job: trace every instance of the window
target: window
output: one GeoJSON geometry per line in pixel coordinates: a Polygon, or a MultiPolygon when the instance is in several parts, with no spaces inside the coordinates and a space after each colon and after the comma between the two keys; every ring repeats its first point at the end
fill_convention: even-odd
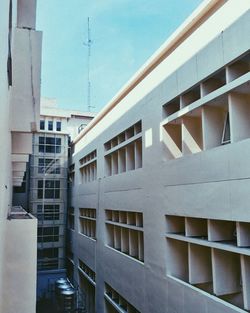
{"type": "Polygon", "coordinates": [[[215,296],[240,308],[249,311],[250,307],[249,302],[250,298],[248,286],[243,281],[247,279],[250,268],[250,259],[249,255],[250,251],[250,223],[231,220],[217,220],[186,216],[166,215],[166,237],[167,259],[167,276],[171,279],[177,279],[193,286],[193,288],[200,289],[215,296]]]}
{"type": "Polygon", "coordinates": [[[96,278],[94,277],[96,276],[94,271],[86,265],[83,261],[79,259],[79,266],[78,268],[80,272],[85,274],[85,276],[91,283],[95,282],[96,278]]]}
{"type": "Polygon", "coordinates": [[[139,212],[121,211],[111,210],[106,210],[106,221],[107,241],[107,245],[113,248],[142,262],[144,262],[144,245],[143,222],[143,213],[139,212]]]}
{"type": "Polygon", "coordinates": [[[79,223],[80,229],[80,233],[85,235],[90,238],[95,239],[96,239],[96,209],[93,209],[79,208],[79,219],[80,225],[79,223]]]}
{"type": "Polygon", "coordinates": [[[38,265],[37,263],[38,270],[44,269],[42,270],[49,269],[57,269],[58,267],[58,257],[59,253],[58,252],[58,248],[48,248],[44,249],[38,249],[38,255],[37,253],[38,259],[38,265]]]}
{"type": "Polygon", "coordinates": [[[223,132],[222,139],[222,145],[230,143],[230,128],[229,113],[227,113],[225,117],[223,132]]]}
{"type": "Polygon", "coordinates": [[[45,128],[45,121],[44,120],[40,120],[40,130],[44,130],[45,128]]]}
{"type": "Polygon", "coordinates": [[[62,122],[58,121],[56,123],[56,129],[57,131],[61,131],[61,123],[62,122]]]}
{"type": "Polygon", "coordinates": [[[46,220],[59,220],[60,205],[55,205],[51,204],[43,205],[39,204],[38,206],[37,204],[37,217],[39,221],[46,220]]]}
{"type": "Polygon", "coordinates": [[[114,312],[118,312],[117,307],[119,308],[119,312],[124,312],[137,313],[141,313],[114,289],[109,285],[106,282],[105,285],[105,290],[106,308],[106,312],[109,313],[114,312]]]}
{"type": "Polygon", "coordinates": [[[142,128],[142,124],[140,120],[138,122],[104,144],[105,151],[107,151],[105,155],[105,168],[106,176],[110,176],[133,170],[137,169],[142,168],[142,134],[141,136],[142,128]]]}
{"type": "Polygon", "coordinates": [[[45,249],[38,249],[38,258],[57,258],[58,256],[58,248],[49,248],[45,249]]]}
{"type": "Polygon", "coordinates": [[[84,183],[90,182],[96,180],[97,178],[97,153],[95,149],[94,151],[93,151],[79,160],[80,166],[80,171],[83,184],[84,183]]]}
{"type": "Polygon", "coordinates": [[[59,241],[59,228],[58,226],[56,227],[38,227],[38,241],[39,243],[44,242],[55,242],[59,241]]]}
{"type": "Polygon", "coordinates": [[[38,161],[38,173],[43,174],[45,173],[50,174],[60,174],[60,160],[58,159],[43,158],[39,158],[38,161]]]}
{"type": "Polygon", "coordinates": [[[61,153],[61,138],[51,137],[41,137],[40,135],[39,140],[39,152],[46,153],[61,153]]]}
{"type": "Polygon", "coordinates": [[[48,130],[53,131],[53,121],[48,121],[48,130]]]}
{"type": "Polygon", "coordinates": [[[38,199],[44,199],[42,198],[49,199],[59,199],[60,197],[60,180],[38,180],[38,190],[37,195],[38,199]]]}

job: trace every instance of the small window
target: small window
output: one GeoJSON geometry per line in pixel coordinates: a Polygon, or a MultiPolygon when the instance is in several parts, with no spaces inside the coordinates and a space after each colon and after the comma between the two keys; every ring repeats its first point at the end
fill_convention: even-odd
{"type": "Polygon", "coordinates": [[[44,120],[40,120],[40,130],[44,130],[45,128],[45,121],[44,120]]]}
{"type": "Polygon", "coordinates": [[[56,123],[56,129],[57,131],[61,131],[61,123],[62,122],[58,121],[56,123]]]}
{"type": "Polygon", "coordinates": [[[221,144],[223,145],[227,144],[231,142],[230,137],[230,126],[229,113],[227,113],[225,117],[223,132],[221,144]]]}
{"type": "Polygon", "coordinates": [[[53,131],[53,121],[48,121],[48,130],[53,131]]]}

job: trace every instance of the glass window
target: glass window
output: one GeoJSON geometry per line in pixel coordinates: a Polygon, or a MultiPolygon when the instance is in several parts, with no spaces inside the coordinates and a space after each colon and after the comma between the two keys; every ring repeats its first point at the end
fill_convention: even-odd
{"type": "Polygon", "coordinates": [[[44,130],[45,128],[45,121],[44,120],[40,120],[40,130],[44,130]]]}
{"type": "Polygon", "coordinates": [[[43,189],[38,189],[37,198],[39,199],[43,199],[43,189]]]}
{"type": "Polygon", "coordinates": [[[38,180],[38,194],[37,192],[38,199],[44,199],[42,198],[49,199],[59,199],[60,197],[60,181],[58,180],[45,180],[45,185],[43,184],[43,180],[38,180]],[[44,189],[44,193],[43,192],[44,189]],[[44,185],[44,188],[43,187],[44,185]]]}
{"type": "Polygon", "coordinates": [[[53,121],[48,121],[48,130],[53,131],[53,121]]]}
{"type": "Polygon", "coordinates": [[[47,248],[43,249],[38,249],[38,258],[57,258],[58,256],[58,248],[47,248]]]}
{"type": "Polygon", "coordinates": [[[38,161],[38,173],[44,173],[44,168],[45,170],[44,166],[44,163],[45,159],[41,158],[39,158],[38,161]]]}
{"type": "Polygon", "coordinates": [[[45,142],[45,137],[39,137],[39,144],[44,144],[45,142]]]}
{"type": "Polygon", "coordinates": [[[59,227],[38,227],[38,242],[55,242],[59,240],[59,227]]]}
{"type": "Polygon", "coordinates": [[[61,131],[61,123],[62,122],[58,121],[56,123],[56,129],[57,131],[61,131]]]}
{"type": "Polygon", "coordinates": [[[60,207],[59,205],[55,205],[51,204],[45,205],[44,206],[39,204],[38,206],[37,204],[37,218],[40,220],[59,220],[59,213],[60,207]]]}
{"type": "Polygon", "coordinates": [[[43,180],[38,180],[38,189],[41,188],[43,188],[43,180]]]}
{"type": "Polygon", "coordinates": [[[61,138],[49,137],[39,137],[39,152],[52,153],[61,153],[61,138]]]}

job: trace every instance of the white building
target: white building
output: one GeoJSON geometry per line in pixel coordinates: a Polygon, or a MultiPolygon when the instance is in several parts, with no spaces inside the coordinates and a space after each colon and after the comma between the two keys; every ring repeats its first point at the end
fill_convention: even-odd
{"type": "Polygon", "coordinates": [[[0,313],[14,313],[18,312],[35,313],[36,301],[36,246],[37,220],[20,207],[12,207],[12,186],[21,186],[29,155],[32,151],[32,132],[36,131],[39,127],[41,50],[42,34],[35,30],[36,12],[36,0],[1,0],[0,5],[0,111],[0,140],[2,151],[1,155],[0,174],[0,313]]]}
{"type": "Polygon", "coordinates": [[[71,202],[71,237],[74,279],[86,296],[87,312],[196,313],[222,313],[250,311],[250,203],[249,199],[250,103],[250,53],[250,2],[246,0],[210,0],[204,2],[135,75],[80,134],[74,141],[74,151],[71,166],[75,171],[71,202]]]}

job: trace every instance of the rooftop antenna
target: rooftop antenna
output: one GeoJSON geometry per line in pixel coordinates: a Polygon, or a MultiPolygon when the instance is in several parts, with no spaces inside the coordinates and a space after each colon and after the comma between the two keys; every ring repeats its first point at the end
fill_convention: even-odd
{"type": "Polygon", "coordinates": [[[90,25],[90,19],[88,16],[87,21],[87,26],[88,30],[87,35],[87,40],[88,41],[84,42],[85,47],[86,45],[88,49],[87,62],[87,103],[88,111],[90,112],[92,107],[93,108],[95,107],[91,105],[91,90],[90,73],[90,62],[91,52],[91,48],[93,41],[91,40],[90,25]]]}

